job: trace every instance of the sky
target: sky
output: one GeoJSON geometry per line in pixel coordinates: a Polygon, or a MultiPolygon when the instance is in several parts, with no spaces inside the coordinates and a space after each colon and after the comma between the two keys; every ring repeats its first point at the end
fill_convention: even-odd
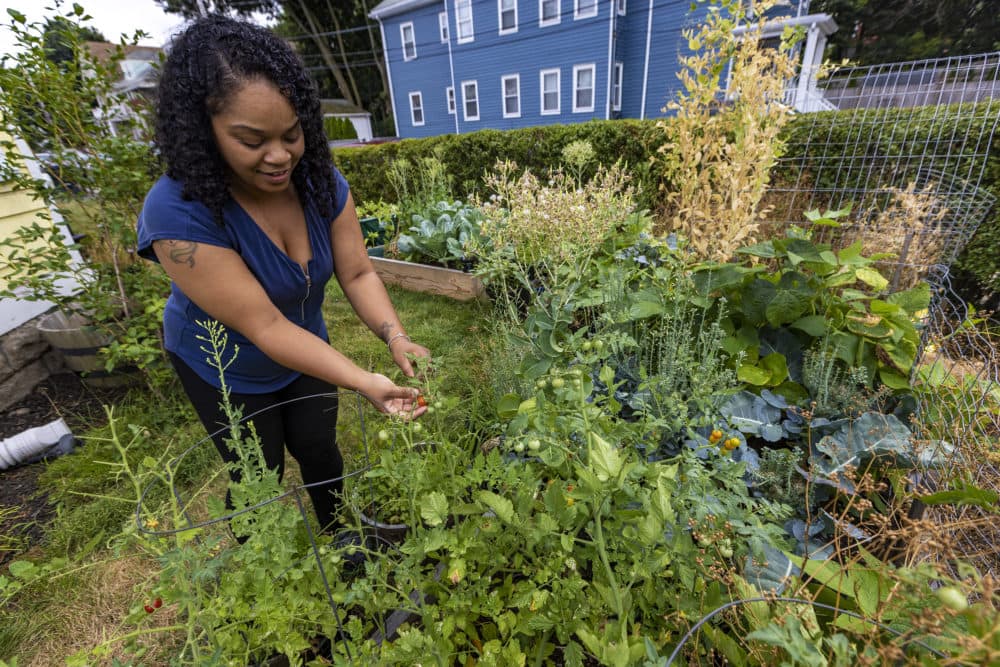
{"type": "MultiPolygon", "coordinates": [[[[173,32],[184,25],[184,20],[178,15],[165,13],[153,0],[75,0],[94,18],[89,24],[104,34],[108,40],[116,42],[122,33],[130,36],[139,28],[151,35],[144,39],[140,43],[146,45],[162,46],[173,32]]],[[[53,11],[44,9],[54,4],[52,0],[0,0],[0,54],[9,53],[13,46],[12,36],[5,26],[10,23],[7,8],[13,8],[27,16],[30,21],[41,21],[47,16],[53,15],[53,11]]],[[[72,11],[72,0],[63,3],[61,14],[72,11]]]]}

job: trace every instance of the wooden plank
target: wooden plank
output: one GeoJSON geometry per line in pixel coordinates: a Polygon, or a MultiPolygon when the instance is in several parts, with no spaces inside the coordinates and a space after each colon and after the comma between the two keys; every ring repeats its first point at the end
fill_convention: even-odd
{"type": "Polygon", "coordinates": [[[462,301],[487,298],[484,286],[479,278],[473,275],[456,270],[386,258],[370,257],[376,272],[385,283],[402,287],[409,290],[445,296],[462,301]]]}

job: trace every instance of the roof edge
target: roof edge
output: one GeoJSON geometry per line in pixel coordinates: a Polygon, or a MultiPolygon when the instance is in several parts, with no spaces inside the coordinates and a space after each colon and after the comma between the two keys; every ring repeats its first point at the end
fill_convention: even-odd
{"type": "Polygon", "coordinates": [[[433,4],[443,3],[443,0],[384,0],[369,12],[368,17],[377,20],[393,16],[414,9],[433,4]]]}

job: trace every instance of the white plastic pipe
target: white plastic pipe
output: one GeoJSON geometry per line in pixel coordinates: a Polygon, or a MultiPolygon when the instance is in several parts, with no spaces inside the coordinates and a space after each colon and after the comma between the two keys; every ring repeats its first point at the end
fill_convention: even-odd
{"type": "Polygon", "coordinates": [[[17,465],[43,452],[57,444],[62,437],[72,432],[61,418],[44,425],[29,429],[11,437],[0,441],[0,470],[4,470],[17,465]]]}

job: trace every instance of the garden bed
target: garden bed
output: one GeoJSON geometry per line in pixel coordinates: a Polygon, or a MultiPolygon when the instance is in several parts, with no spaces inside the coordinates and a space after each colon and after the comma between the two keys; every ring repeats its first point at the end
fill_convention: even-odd
{"type": "Polygon", "coordinates": [[[384,283],[399,286],[412,291],[445,296],[461,301],[487,300],[486,291],[481,280],[474,275],[453,269],[380,257],[370,257],[376,271],[384,283]]]}

